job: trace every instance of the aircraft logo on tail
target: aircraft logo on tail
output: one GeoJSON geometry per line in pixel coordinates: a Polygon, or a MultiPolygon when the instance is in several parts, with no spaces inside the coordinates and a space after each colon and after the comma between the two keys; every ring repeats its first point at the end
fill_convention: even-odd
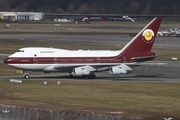
{"type": "Polygon", "coordinates": [[[144,41],[149,43],[153,41],[155,37],[154,36],[154,32],[150,29],[146,29],[143,33],[143,39],[146,40],[144,41]]]}

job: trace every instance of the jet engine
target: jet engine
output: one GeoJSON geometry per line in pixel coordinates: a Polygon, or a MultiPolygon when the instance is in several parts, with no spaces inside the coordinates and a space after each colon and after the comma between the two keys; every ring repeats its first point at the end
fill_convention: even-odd
{"type": "Polygon", "coordinates": [[[112,75],[116,75],[123,74],[127,74],[128,72],[129,71],[120,67],[112,67],[111,69],[110,67],[109,74],[112,75]]]}
{"type": "Polygon", "coordinates": [[[74,68],[72,72],[72,75],[75,76],[81,76],[90,75],[90,71],[80,68],[74,68]]]}

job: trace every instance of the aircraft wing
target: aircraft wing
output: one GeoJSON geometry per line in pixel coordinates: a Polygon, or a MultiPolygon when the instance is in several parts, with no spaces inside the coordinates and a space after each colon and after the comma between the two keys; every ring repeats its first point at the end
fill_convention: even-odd
{"type": "Polygon", "coordinates": [[[102,64],[96,65],[77,65],[71,66],[73,65],[67,66],[62,66],[58,65],[58,64],[53,66],[53,68],[59,70],[57,71],[61,71],[62,68],[63,70],[64,71],[70,72],[73,76],[79,76],[93,74],[96,72],[110,71],[109,72],[109,74],[113,75],[126,74],[131,72],[134,67],[141,66],[158,65],[164,65],[168,63],[161,63],[153,62],[155,63],[151,62],[152,63],[148,62],[135,62],[133,63],[121,63],[118,65],[113,65],[115,66],[109,65],[100,65],[102,64]]]}
{"type": "Polygon", "coordinates": [[[109,65],[100,65],[102,64],[96,65],[84,65],[86,66],[82,65],[75,65],[63,66],[58,64],[54,65],[53,66],[54,69],[67,69],[69,71],[75,68],[83,69],[86,70],[94,72],[97,72],[106,71],[113,67],[120,67],[125,69],[132,70],[129,68],[133,68],[138,66],[153,65],[165,65],[169,63],[150,62],[135,62],[133,63],[121,63],[118,65],[113,65],[115,66],[109,65]]]}

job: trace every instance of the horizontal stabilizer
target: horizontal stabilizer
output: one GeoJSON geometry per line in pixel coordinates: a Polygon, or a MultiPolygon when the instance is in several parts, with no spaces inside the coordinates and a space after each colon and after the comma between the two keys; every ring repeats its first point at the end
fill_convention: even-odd
{"type": "Polygon", "coordinates": [[[130,59],[133,60],[137,62],[142,61],[147,61],[152,60],[157,56],[146,56],[142,57],[134,57],[130,59]]]}

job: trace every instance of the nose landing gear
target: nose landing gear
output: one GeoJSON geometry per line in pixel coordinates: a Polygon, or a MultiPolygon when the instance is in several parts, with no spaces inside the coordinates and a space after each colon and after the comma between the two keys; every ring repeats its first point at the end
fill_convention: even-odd
{"type": "Polygon", "coordinates": [[[29,77],[29,75],[27,71],[25,71],[24,76],[25,79],[28,79],[29,77]]]}

